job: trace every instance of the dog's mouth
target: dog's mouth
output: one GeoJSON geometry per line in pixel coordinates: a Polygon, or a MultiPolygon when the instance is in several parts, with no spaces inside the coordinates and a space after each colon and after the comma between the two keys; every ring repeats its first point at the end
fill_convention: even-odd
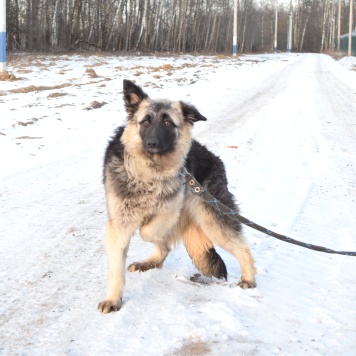
{"type": "Polygon", "coordinates": [[[146,147],[145,150],[147,153],[153,154],[157,154],[161,153],[161,150],[158,148],[156,148],[146,147]]]}
{"type": "Polygon", "coordinates": [[[154,155],[158,155],[162,156],[171,152],[174,150],[174,147],[163,148],[153,147],[144,147],[144,150],[149,156],[154,155]]]}

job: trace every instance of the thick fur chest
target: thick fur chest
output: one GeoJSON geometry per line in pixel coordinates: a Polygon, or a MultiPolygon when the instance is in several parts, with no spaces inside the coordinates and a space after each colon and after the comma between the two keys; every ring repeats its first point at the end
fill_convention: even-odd
{"type": "Polygon", "coordinates": [[[169,210],[173,200],[183,200],[184,186],[184,180],[182,175],[178,174],[173,177],[166,177],[154,174],[147,168],[146,174],[139,174],[137,170],[130,170],[123,160],[114,158],[105,168],[104,175],[105,185],[109,215],[115,216],[119,216],[123,222],[135,222],[140,225],[147,219],[159,213],[169,210]]]}

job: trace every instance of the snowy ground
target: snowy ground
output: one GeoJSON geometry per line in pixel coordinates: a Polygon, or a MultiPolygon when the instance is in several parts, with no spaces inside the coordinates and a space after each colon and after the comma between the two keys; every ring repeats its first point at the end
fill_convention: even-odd
{"type": "MultiPolygon", "coordinates": [[[[192,57],[40,56],[24,55],[12,57],[8,68],[19,80],[0,84],[0,355],[256,355],[355,355],[356,342],[356,258],[315,252],[281,242],[248,228],[244,230],[256,261],[258,287],[253,290],[242,290],[236,286],[240,273],[237,262],[223,251],[219,251],[228,265],[229,282],[209,281],[205,284],[193,282],[189,279],[196,271],[182,246],[170,254],[162,270],[152,270],[145,273],[127,273],[123,310],[108,315],[100,314],[96,306],[106,295],[107,262],[102,242],[106,216],[101,174],[102,158],[106,143],[114,128],[124,122],[125,116],[122,103],[122,79],[135,79],[151,96],[190,101],[208,118],[207,122],[196,124],[194,136],[222,158],[226,164],[231,189],[239,200],[243,215],[278,232],[300,240],[340,250],[356,250],[356,61],[345,58],[337,62],[325,55],[302,54],[245,56],[238,59],[218,57],[192,57]]],[[[133,236],[127,263],[142,259],[151,252],[151,246],[133,236]]]]}

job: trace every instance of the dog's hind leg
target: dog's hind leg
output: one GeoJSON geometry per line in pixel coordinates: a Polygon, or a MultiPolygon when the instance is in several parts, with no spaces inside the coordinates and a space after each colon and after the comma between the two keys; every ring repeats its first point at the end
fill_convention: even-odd
{"type": "Polygon", "coordinates": [[[155,248],[154,253],[147,259],[141,262],[134,262],[127,267],[130,272],[139,271],[143,272],[155,268],[161,268],[165,259],[170,251],[171,235],[175,229],[180,212],[178,208],[178,210],[155,215],[147,224],[141,227],[140,232],[142,239],[145,241],[154,243],[155,248]]]}
{"type": "Polygon", "coordinates": [[[222,278],[227,279],[227,273],[226,266],[224,262],[220,256],[216,251],[212,243],[203,232],[200,228],[194,225],[190,220],[188,224],[187,224],[183,233],[183,241],[187,251],[190,257],[197,268],[202,274],[209,277],[213,276],[217,278],[222,278]]]}
{"type": "Polygon", "coordinates": [[[231,237],[226,234],[222,240],[220,238],[216,240],[216,244],[226,250],[235,257],[236,257],[239,262],[241,270],[241,279],[238,284],[242,289],[252,288],[256,287],[255,276],[256,271],[254,265],[254,261],[249,248],[245,243],[241,234],[233,234],[231,237]]]}
{"type": "Polygon", "coordinates": [[[249,248],[245,242],[241,233],[231,228],[222,221],[216,216],[216,213],[210,210],[201,203],[199,202],[195,207],[194,221],[212,243],[224,249],[234,256],[239,262],[241,270],[241,278],[239,285],[242,289],[249,288],[253,288],[256,286],[255,279],[255,272],[254,261],[249,248]]]}
{"type": "Polygon", "coordinates": [[[240,265],[241,271],[241,279],[239,283],[239,286],[244,289],[249,288],[253,288],[256,286],[255,279],[255,272],[254,261],[249,248],[244,241],[244,239],[241,233],[236,232],[227,227],[221,227],[219,222],[213,221],[209,227],[202,227],[203,231],[208,234],[209,239],[216,245],[224,249],[234,256],[238,261],[240,265]]]}

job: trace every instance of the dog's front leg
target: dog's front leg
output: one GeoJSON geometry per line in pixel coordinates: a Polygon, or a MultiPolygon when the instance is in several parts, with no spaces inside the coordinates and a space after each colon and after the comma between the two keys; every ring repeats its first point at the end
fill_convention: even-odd
{"type": "Polygon", "coordinates": [[[105,239],[105,244],[109,262],[108,290],[106,300],[99,303],[98,308],[101,312],[106,313],[119,310],[122,303],[123,290],[125,282],[125,265],[130,239],[135,229],[130,230],[121,228],[117,223],[109,220],[107,224],[105,239]]]}
{"type": "Polygon", "coordinates": [[[155,246],[154,253],[147,259],[141,262],[134,262],[127,267],[130,272],[139,271],[143,272],[153,268],[161,268],[164,261],[170,250],[170,245],[174,240],[174,233],[180,214],[180,208],[178,204],[174,205],[175,209],[155,215],[147,224],[141,227],[140,232],[141,236],[144,241],[152,242],[155,246]]]}

